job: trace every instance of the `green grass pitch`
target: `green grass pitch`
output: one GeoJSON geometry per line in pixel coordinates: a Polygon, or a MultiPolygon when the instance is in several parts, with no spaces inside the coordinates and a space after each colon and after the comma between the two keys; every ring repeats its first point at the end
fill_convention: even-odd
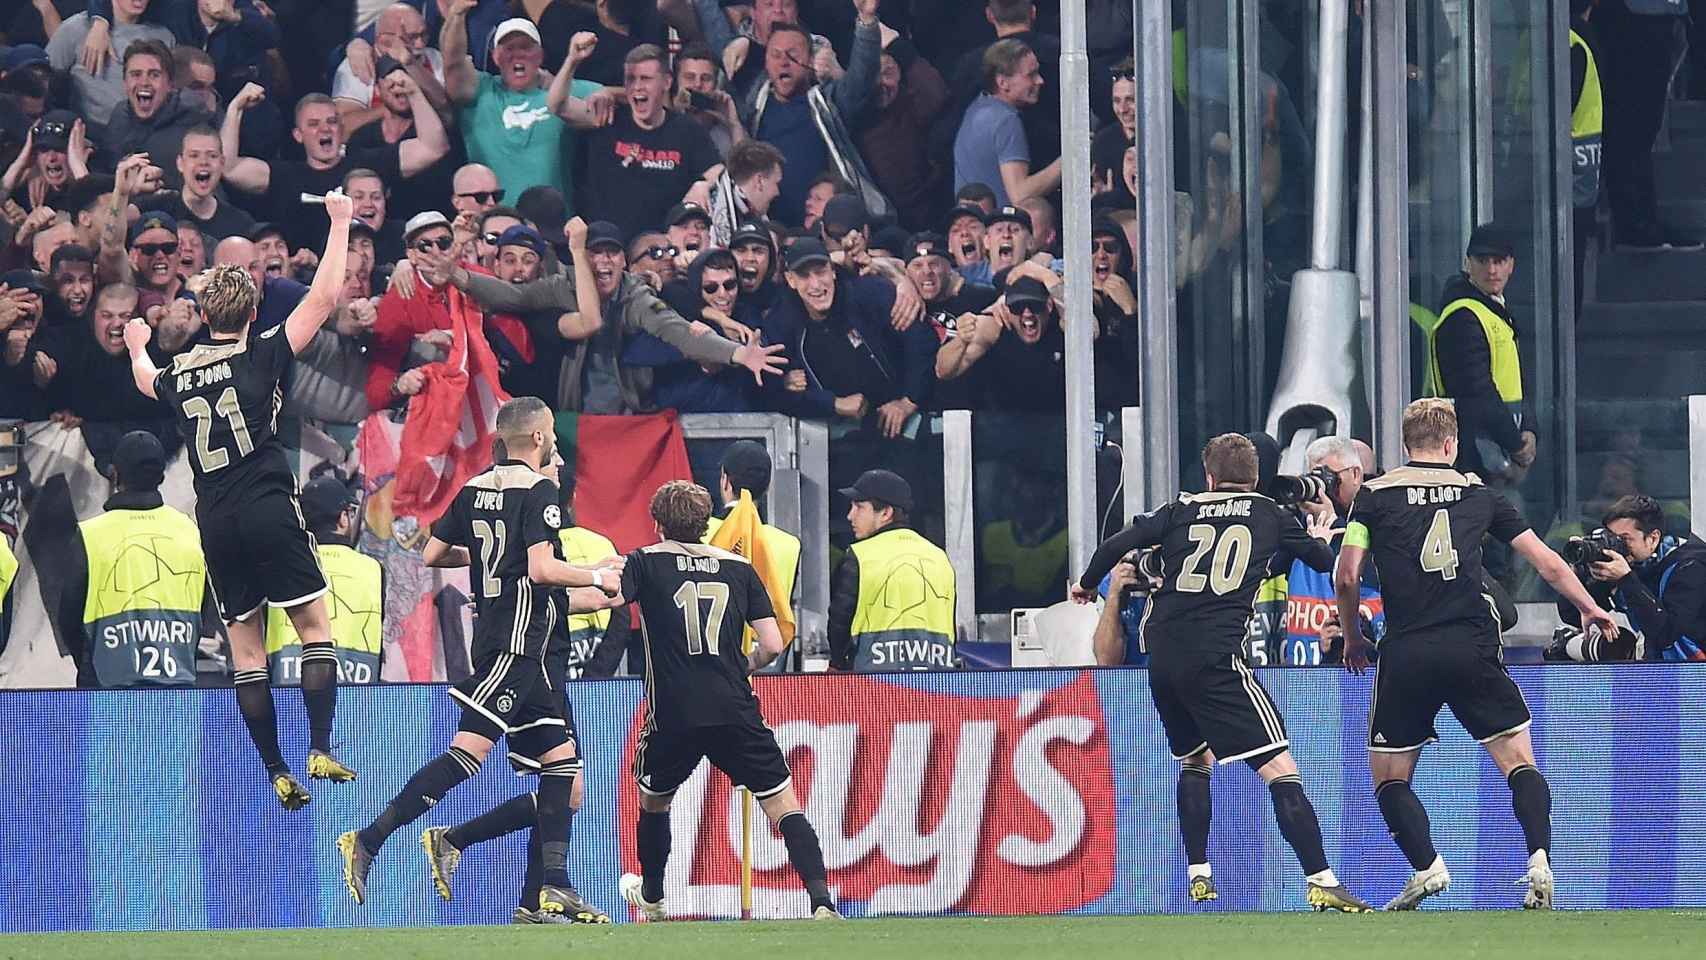
{"type": "Polygon", "coordinates": [[[1699,958],[1706,946],[1706,911],[1548,912],[1423,912],[1400,915],[1229,914],[1216,916],[1042,917],[996,919],[877,919],[845,922],[676,923],[573,928],[453,927],[398,929],[309,929],[167,934],[82,934],[0,935],[0,960],[247,958],[292,960],[394,958],[413,960],[503,960],[539,956],[633,959],[638,956],[685,957],[704,960],[761,958],[859,960],[975,958],[979,960],[1084,960],[1089,957],[1296,960],[1459,960],[1463,958],[1566,960],[1699,958]]]}

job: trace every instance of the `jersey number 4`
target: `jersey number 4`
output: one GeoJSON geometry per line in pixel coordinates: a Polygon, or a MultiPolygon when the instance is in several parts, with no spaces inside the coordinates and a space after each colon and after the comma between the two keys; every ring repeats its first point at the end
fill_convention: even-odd
{"type": "Polygon", "coordinates": [[[1186,559],[1176,581],[1176,589],[1185,593],[1201,593],[1206,587],[1218,596],[1236,591],[1244,582],[1252,552],[1252,535],[1248,527],[1241,524],[1218,530],[1211,524],[1193,524],[1186,533],[1195,547],[1186,559]],[[1206,574],[1198,570],[1212,549],[1213,554],[1206,574]]]}
{"type": "Polygon", "coordinates": [[[712,656],[719,655],[719,635],[730,595],[730,588],[726,583],[686,581],[680,586],[673,596],[674,603],[683,613],[688,650],[692,656],[708,652],[712,656]],[[708,615],[701,624],[700,605],[701,601],[710,603],[708,615]]]}
{"type": "Polygon", "coordinates": [[[196,454],[203,473],[211,473],[226,467],[230,460],[229,451],[224,448],[214,449],[210,447],[212,424],[216,414],[228,420],[240,457],[247,457],[253,450],[253,444],[248,427],[240,406],[237,392],[234,387],[227,387],[220,395],[216,403],[210,405],[205,397],[192,397],[182,402],[183,414],[195,421],[196,437],[196,454]]]}
{"type": "Polygon", "coordinates": [[[1421,568],[1426,572],[1439,574],[1443,580],[1450,581],[1456,579],[1459,563],[1459,556],[1453,544],[1448,510],[1440,507],[1436,512],[1423,541],[1420,557],[1421,568]]]}

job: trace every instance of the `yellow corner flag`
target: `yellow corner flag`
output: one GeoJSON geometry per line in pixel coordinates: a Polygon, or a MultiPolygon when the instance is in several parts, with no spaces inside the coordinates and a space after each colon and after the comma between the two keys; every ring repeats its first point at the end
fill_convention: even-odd
{"type": "MultiPolygon", "coordinates": [[[[790,644],[795,637],[796,623],[791,607],[792,583],[785,580],[781,566],[770,555],[757,509],[748,491],[742,490],[739,502],[709,540],[710,544],[748,559],[764,585],[772,603],[784,644],[790,644]]],[[[748,627],[745,634],[746,640],[745,649],[750,649],[753,638],[753,631],[748,627]]]]}

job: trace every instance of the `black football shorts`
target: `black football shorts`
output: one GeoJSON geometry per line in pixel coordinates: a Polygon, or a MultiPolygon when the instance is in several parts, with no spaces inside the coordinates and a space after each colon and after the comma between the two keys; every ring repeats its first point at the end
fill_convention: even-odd
{"type": "Polygon", "coordinates": [[[642,735],[636,747],[632,772],[641,792],[653,796],[670,796],[692,775],[702,759],[707,759],[736,785],[747,787],[755,798],[762,800],[779,793],[791,786],[791,771],[772,731],[759,719],[740,724],[699,727],[670,731],[651,730],[642,735]]]}
{"type": "Polygon", "coordinates": [[[1220,763],[1245,760],[1289,746],[1285,723],[1274,703],[1240,654],[1187,650],[1156,650],[1152,645],[1148,673],[1154,703],[1159,714],[1174,758],[1182,761],[1209,749],[1220,763]]]}
{"type": "Polygon", "coordinates": [[[1374,685],[1374,699],[1370,712],[1369,750],[1376,752],[1407,752],[1439,738],[1433,722],[1442,706],[1447,706],[1470,735],[1482,744],[1528,728],[1532,718],[1520,690],[1506,671],[1497,639],[1433,633],[1413,636],[1388,636],[1381,644],[1374,685]]]}
{"type": "Polygon", "coordinates": [[[266,605],[291,608],[322,596],[328,588],[312,536],[308,533],[295,496],[282,491],[264,494],[229,505],[199,501],[196,511],[209,578],[225,622],[246,620],[266,605]]]}

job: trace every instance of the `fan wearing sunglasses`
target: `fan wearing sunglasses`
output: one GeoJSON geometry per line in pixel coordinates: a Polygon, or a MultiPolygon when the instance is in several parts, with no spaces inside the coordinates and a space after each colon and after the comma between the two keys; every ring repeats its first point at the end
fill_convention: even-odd
{"type": "Polygon", "coordinates": [[[450,304],[447,294],[447,269],[457,261],[450,253],[455,244],[449,219],[441,212],[429,211],[410,218],[404,229],[404,251],[416,281],[407,296],[394,284],[381,301],[369,344],[369,370],[366,390],[370,409],[377,411],[401,402],[421,391],[427,381],[421,367],[409,365],[424,352],[429,362],[443,360],[452,342],[450,304]]]}
{"type": "MultiPolygon", "coordinates": [[[[652,397],[660,407],[670,407],[682,412],[746,412],[758,409],[759,388],[750,372],[739,367],[703,367],[654,335],[642,333],[629,337],[621,359],[625,366],[653,368],[652,397]]],[[[663,289],[663,299],[701,335],[717,333],[736,343],[757,345],[762,342],[753,312],[740,302],[740,285],[735,258],[726,249],[712,249],[697,256],[686,271],[663,289]]]]}
{"type": "Polygon", "coordinates": [[[145,311],[150,307],[170,302],[183,290],[184,278],[180,271],[178,224],[171,215],[161,211],[151,211],[140,218],[129,230],[129,247],[130,263],[135,281],[142,293],[140,308],[145,311]]]}

